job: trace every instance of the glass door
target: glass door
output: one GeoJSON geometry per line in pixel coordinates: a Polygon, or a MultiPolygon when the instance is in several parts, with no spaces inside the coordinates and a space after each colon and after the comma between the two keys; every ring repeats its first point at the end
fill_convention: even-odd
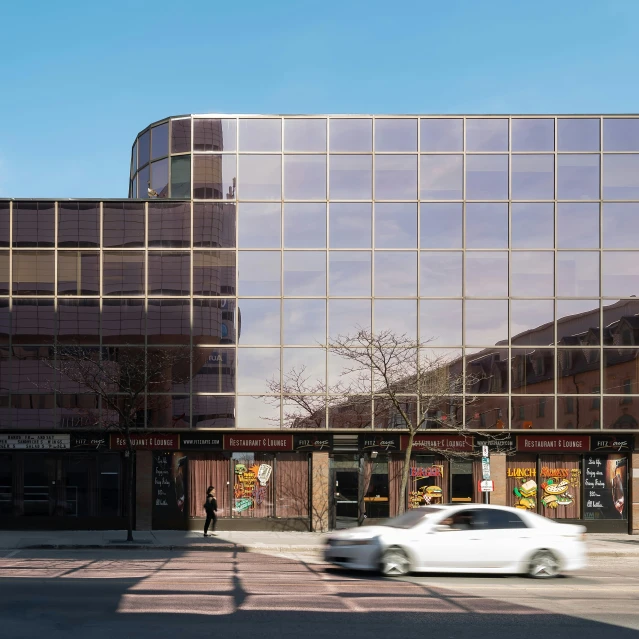
{"type": "Polygon", "coordinates": [[[358,522],[359,455],[335,455],[331,460],[333,484],[334,504],[334,520],[333,527],[337,529],[347,528],[356,526],[358,522]]]}
{"type": "Polygon", "coordinates": [[[474,499],[473,461],[450,461],[451,474],[451,501],[454,503],[472,503],[474,499]]]}

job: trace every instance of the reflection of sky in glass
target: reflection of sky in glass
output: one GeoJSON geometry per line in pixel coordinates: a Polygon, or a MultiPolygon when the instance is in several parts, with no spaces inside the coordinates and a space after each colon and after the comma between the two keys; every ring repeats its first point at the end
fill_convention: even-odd
{"type": "Polygon", "coordinates": [[[420,256],[420,296],[431,297],[460,297],[462,293],[462,252],[439,252],[421,251],[420,256]]]}
{"type": "Polygon", "coordinates": [[[371,323],[371,301],[362,299],[329,299],[329,337],[336,338],[341,335],[343,336],[355,333],[359,327],[366,329],[370,329],[371,323]]]}
{"type": "Polygon", "coordinates": [[[508,300],[465,300],[465,343],[471,345],[493,345],[508,338],[508,300]]]}
{"type": "Polygon", "coordinates": [[[504,119],[488,119],[470,118],[466,120],[466,151],[508,151],[508,120],[504,119]]]}
{"type": "Polygon", "coordinates": [[[398,119],[383,118],[375,120],[375,152],[408,152],[417,150],[417,119],[398,119]]]}
{"type": "Polygon", "coordinates": [[[600,147],[600,122],[598,119],[566,118],[559,118],[557,125],[558,151],[599,151],[600,147]]]}
{"type": "Polygon", "coordinates": [[[557,208],[557,248],[599,248],[599,203],[558,203],[557,208]]]}
{"type": "Polygon", "coordinates": [[[326,296],[326,253],[322,251],[285,251],[284,256],[284,295],[321,296],[326,296]]]}
{"type": "Polygon", "coordinates": [[[252,151],[257,152],[277,152],[281,151],[281,120],[277,119],[263,119],[239,118],[239,148],[240,152],[252,151]]]}
{"type": "Polygon", "coordinates": [[[558,156],[557,183],[557,199],[566,199],[589,200],[599,199],[599,188],[600,176],[599,155],[567,155],[563,154],[558,156]]]}
{"type": "Polygon", "coordinates": [[[329,256],[329,295],[334,296],[371,296],[371,252],[357,251],[330,251],[329,256]]]}
{"type": "Polygon", "coordinates": [[[554,312],[554,300],[511,300],[510,305],[510,322],[511,328],[510,332],[513,343],[534,344],[544,345],[552,343],[554,338],[552,324],[545,332],[533,330],[538,328],[549,322],[553,322],[554,312]],[[533,329],[532,335],[526,338],[521,334],[533,329]],[[516,339],[516,336],[521,336],[516,339]]]}
{"type": "Polygon", "coordinates": [[[554,199],[554,155],[513,155],[511,169],[511,199],[554,199]]]}
{"type": "Polygon", "coordinates": [[[372,151],[372,119],[347,118],[343,119],[331,119],[330,124],[330,152],[368,152],[372,151]]]}
{"type": "Polygon", "coordinates": [[[383,331],[389,330],[398,336],[406,335],[407,339],[411,341],[416,341],[417,331],[417,305],[415,300],[408,300],[385,299],[385,300],[374,300],[374,329],[375,333],[379,333],[383,331]]]}
{"type": "Polygon", "coordinates": [[[168,154],[168,123],[163,124],[151,129],[151,158],[152,160],[169,155],[168,154]]]}
{"type": "Polygon", "coordinates": [[[245,299],[239,303],[239,312],[241,316],[241,331],[238,343],[248,345],[280,345],[280,299],[245,299]]]}
{"type": "Polygon", "coordinates": [[[330,198],[335,199],[360,200],[372,200],[372,155],[331,155],[330,160],[330,198]]]}
{"type": "Polygon", "coordinates": [[[462,248],[462,203],[425,203],[420,205],[421,222],[420,227],[420,248],[462,248]]]}
{"type": "Polygon", "coordinates": [[[417,204],[403,203],[375,203],[375,248],[416,248],[417,238],[417,204]]]}
{"type": "Polygon", "coordinates": [[[239,348],[237,351],[237,388],[239,393],[256,393],[267,392],[267,381],[274,376],[279,377],[280,365],[280,348],[239,348]]]}
{"type": "Polygon", "coordinates": [[[639,203],[603,203],[603,248],[635,248],[639,246],[639,203]]]}
{"type": "Polygon", "coordinates": [[[551,297],[554,293],[554,252],[512,251],[511,256],[511,295],[519,297],[551,297]]]}
{"type": "Polygon", "coordinates": [[[415,200],[417,193],[417,157],[413,155],[378,155],[375,159],[375,198],[385,200],[415,200]]]}
{"type": "Polygon", "coordinates": [[[330,248],[370,248],[372,237],[372,205],[361,203],[329,203],[330,248]]]}
{"type": "Polygon", "coordinates": [[[604,118],[603,125],[603,129],[604,151],[639,151],[639,118],[604,118]]]}
{"type": "Polygon", "coordinates": [[[508,199],[508,155],[467,155],[466,160],[466,198],[471,199],[481,200],[490,199],[508,199]]]}
{"type": "Polygon", "coordinates": [[[554,205],[550,203],[512,203],[511,208],[511,248],[554,248],[554,205]]]}
{"type": "Polygon", "coordinates": [[[273,404],[265,399],[260,397],[242,396],[237,398],[237,412],[236,427],[239,429],[265,429],[280,428],[280,410],[279,405],[273,406],[273,404]]]}
{"type": "Polygon", "coordinates": [[[284,248],[326,248],[326,203],[287,203],[284,207],[284,248]]]}
{"type": "Polygon", "coordinates": [[[326,301],[322,299],[313,300],[309,299],[285,299],[283,310],[284,323],[283,327],[284,345],[306,345],[313,346],[326,343],[326,301]]]}
{"type": "Polygon", "coordinates": [[[554,119],[550,118],[513,118],[511,124],[511,150],[515,152],[520,151],[554,151],[554,119]]]}
{"type": "Polygon", "coordinates": [[[420,198],[436,200],[462,199],[463,171],[462,156],[450,155],[423,155],[420,157],[421,167],[420,198]]]}
{"type": "Polygon", "coordinates": [[[310,386],[320,382],[325,384],[326,378],[326,350],[323,348],[283,348],[283,370],[285,374],[289,373],[293,370],[300,372],[304,369],[304,377],[308,377],[310,386]]]}
{"type": "Polygon", "coordinates": [[[411,252],[375,251],[374,294],[378,296],[400,296],[413,297],[417,296],[417,252],[411,252]]]}
{"type": "Polygon", "coordinates": [[[476,296],[487,297],[508,295],[508,252],[480,252],[468,251],[465,256],[465,294],[469,296],[476,296]]]}
{"type": "Polygon", "coordinates": [[[291,200],[297,199],[301,200],[326,199],[326,155],[284,155],[284,198],[291,200]]]}
{"type": "Polygon", "coordinates": [[[421,130],[420,148],[422,152],[440,152],[463,151],[463,120],[459,118],[452,119],[438,118],[431,119],[422,119],[420,124],[421,130]]]}
{"type": "Polygon", "coordinates": [[[595,252],[584,252],[562,251],[557,253],[557,296],[576,297],[595,297],[599,295],[599,254],[595,252]]]}
{"type": "Polygon", "coordinates": [[[239,295],[251,296],[280,295],[281,252],[240,251],[238,257],[238,267],[239,295]]]}
{"type": "Polygon", "coordinates": [[[604,154],[603,179],[603,195],[604,199],[639,199],[639,154],[628,154],[618,155],[604,154]]]}
{"type": "Polygon", "coordinates": [[[281,156],[271,155],[239,155],[239,165],[238,196],[242,199],[252,199],[257,200],[262,199],[277,200],[281,199],[281,156]]]}
{"type": "Polygon", "coordinates": [[[504,203],[468,203],[466,207],[466,248],[508,248],[508,205],[504,203]]]}
{"type": "Polygon", "coordinates": [[[639,296],[639,253],[635,251],[621,251],[617,252],[604,252],[602,270],[603,274],[602,295],[609,297],[622,297],[639,296]]]}
{"type": "Polygon", "coordinates": [[[326,119],[300,118],[286,118],[284,121],[284,150],[290,152],[326,152],[326,131],[327,123],[326,119]]]}
{"type": "Polygon", "coordinates": [[[462,344],[462,300],[420,300],[420,341],[425,342],[429,340],[429,345],[435,346],[462,344]]]}
{"type": "Polygon", "coordinates": [[[281,203],[241,203],[239,209],[238,242],[240,248],[280,248],[281,222],[280,215],[281,203]]]}

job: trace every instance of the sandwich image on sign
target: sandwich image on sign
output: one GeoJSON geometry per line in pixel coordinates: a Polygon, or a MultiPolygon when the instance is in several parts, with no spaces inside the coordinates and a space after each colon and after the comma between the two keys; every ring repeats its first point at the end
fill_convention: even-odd
{"type": "Polygon", "coordinates": [[[519,486],[516,486],[513,490],[514,495],[519,500],[514,503],[516,508],[528,510],[534,510],[536,506],[537,485],[535,481],[531,479],[526,481],[519,486]]]}

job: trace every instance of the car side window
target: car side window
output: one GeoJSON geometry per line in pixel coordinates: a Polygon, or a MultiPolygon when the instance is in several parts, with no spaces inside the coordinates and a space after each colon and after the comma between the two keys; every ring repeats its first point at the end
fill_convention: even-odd
{"type": "Polygon", "coordinates": [[[475,520],[475,529],[489,530],[502,529],[514,529],[527,528],[527,526],[520,516],[516,513],[504,510],[492,509],[483,509],[475,511],[474,522],[475,520]]]}
{"type": "Polygon", "coordinates": [[[463,510],[455,513],[445,521],[450,525],[451,530],[471,530],[476,528],[475,523],[475,519],[476,511],[472,509],[467,510],[463,510]]]}

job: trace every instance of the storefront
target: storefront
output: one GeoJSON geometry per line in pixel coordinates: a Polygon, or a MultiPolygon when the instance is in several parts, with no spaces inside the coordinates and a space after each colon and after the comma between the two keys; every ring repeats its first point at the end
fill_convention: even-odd
{"type": "Polygon", "coordinates": [[[506,493],[511,505],[518,508],[531,511],[553,519],[584,524],[592,532],[628,532],[628,482],[630,462],[629,455],[634,449],[634,438],[600,435],[518,435],[515,454],[506,459],[506,493]]]}

